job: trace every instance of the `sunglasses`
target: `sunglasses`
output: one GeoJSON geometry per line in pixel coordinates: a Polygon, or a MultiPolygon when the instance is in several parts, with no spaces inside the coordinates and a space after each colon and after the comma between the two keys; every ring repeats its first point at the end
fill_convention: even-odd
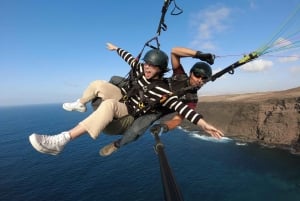
{"type": "Polygon", "coordinates": [[[193,73],[192,71],[193,75],[197,78],[200,78],[204,80],[208,79],[208,77],[204,76],[203,76],[202,72],[193,71],[193,73]]]}

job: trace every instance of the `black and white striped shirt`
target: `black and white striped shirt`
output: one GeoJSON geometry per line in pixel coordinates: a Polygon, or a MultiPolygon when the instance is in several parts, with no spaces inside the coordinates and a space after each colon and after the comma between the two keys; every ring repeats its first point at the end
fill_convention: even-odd
{"type": "MultiPolygon", "coordinates": [[[[140,99],[146,99],[154,103],[158,103],[153,109],[157,109],[162,106],[177,112],[185,118],[195,124],[200,120],[203,116],[195,111],[196,110],[191,109],[185,104],[179,100],[177,96],[171,94],[173,93],[169,89],[168,84],[160,80],[147,80],[144,74],[144,68],[143,63],[139,63],[130,53],[118,47],[117,52],[131,67],[133,71],[134,77],[137,78],[137,83],[140,88],[143,92],[142,93],[142,97],[139,93],[129,96],[127,101],[125,102],[127,106],[129,114],[144,114],[149,111],[144,108],[140,108],[139,104],[144,101],[140,99]],[[166,99],[161,103],[160,103],[162,99],[166,99]]],[[[121,88],[122,92],[125,96],[129,90],[128,88],[121,88]]]]}

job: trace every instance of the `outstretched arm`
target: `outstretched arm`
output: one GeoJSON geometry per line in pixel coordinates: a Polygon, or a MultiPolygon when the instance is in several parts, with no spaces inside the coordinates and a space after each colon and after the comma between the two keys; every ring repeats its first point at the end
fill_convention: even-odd
{"type": "Polygon", "coordinates": [[[210,53],[204,53],[200,51],[195,50],[183,47],[173,47],[171,53],[171,59],[173,71],[180,68],[181,64],[180,62],[180,58],[187,57],[197,58],[208,63],[212,65],[214,63],[215,55],[214,55],[210,53]]]}
{"type": "Polygon", "coordinates": [[[173,49],[172,47],[171,54],[171,61],[173,69],[173,70],[179,68],[180,64],[180,59],[184,57],[193,57],[195,56],[197,51],[187,48],[181,47],[174,47],[173,49]]]}
{"type": "Polygon", "coordinates": [[[141,68],[142,70],[142,64],[137,62],[135,58],[128,52],[120,48],[115,45],[114,45],[111,43],[106,43],[107,47],[107,49],[112,51],[116,51],[119,56],[126,62],[132,67],[130,68],[141,68]]]}
{"type": "MultiPolygon", "coordinates": [[[[168,132],[168,131],[173,129],[180,125],[183,119],[183,117],[177,114],[170,120],[166,121],[161,124],[154,125],[151,129],[152,132],[155,132],[159,133],[162,128],[164,132],[168,132]]],[[[197,124],[199,126],[206,132],[212,136],[218,139],[225,135],[222,132],[206,122],[204,119],[200,119],[197,124]]]]}
{"type": "Polygon", "coordinates": [[[207,121],[203,120],[203,116],[195,111],[195,110],[188,107],[187,105],[180,101],[178,99],[176,96],[170,96],[163,104],[163,106],[175,111],[179,114],[186,119],[202,128],[203,130],[213,136],[213,137],[220,138],[224,135],[222,132],[206,122],[207,121]]]}

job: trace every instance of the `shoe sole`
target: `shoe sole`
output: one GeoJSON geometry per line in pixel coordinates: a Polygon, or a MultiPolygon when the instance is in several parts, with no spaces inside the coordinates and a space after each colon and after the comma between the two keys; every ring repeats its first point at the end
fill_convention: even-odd
{"type": "Polygon", "coordinates": [[[103,153],[102,148],[99,152],[99,155],[103,157],[109,156],[111,154],[103,153]]]}
{"type": "Polygon", "coordinates": [[[106,152],[104,151],[105,147],[104,147],[99,151],[99,155],[103,157],[105,157],[110,155],[118,150],[119,149],[112,150],[114,151],[106,152]]]}
{"type": "Polygon", "coordinates": [[[46,149],[37,142],[35,137],[33,134],[29,136],[29,140],[34,149],[39,152],[42,153],[48,154],[55,155],[59,154],[59,152],[51,150],[46,149]]]}
{"type": "Polygon", "coordinates": [[[70,111],[75,111],[82,112],[82,113],[86,111],[86,109],[83,109],[81,110],[69,108],[67,107],[63,104],[63,106],[62,106],[64,110],[68,111],[72,112],[70,111]]]}

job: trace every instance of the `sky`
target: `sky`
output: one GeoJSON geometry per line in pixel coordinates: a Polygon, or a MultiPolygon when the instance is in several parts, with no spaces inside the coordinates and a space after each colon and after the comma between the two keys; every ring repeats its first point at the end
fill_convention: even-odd
{"type": "MultiPolygon", "coordinates": [[[[126,76],[130,68],[116,53],[106,49],[106,43],[109,42],[128,51],[135,56],[139,54],[147,41],[156,36],[164,0],[134,0],[120,1],[80,0],[0,0],[0,106],[54,103],[60,103],[74,101],[79,98],[90,82],[94,80],[108,80],[113,75],[126,76]]],[[[254,51],[273,40],[281,39],[294,44],[299,43],[299,33],[289,41],[285,38],[298,31],[300,27],[300,10],[286,27],[282,27],[299,5],[299,0],[226,0],[221,1],[203,0],[176,0],[171,2],[165,17],[166,31],[162,30],[158,38],[160,49],[170,54],[172,47],[179,46],[215,54],[216,58],[212,68],[214,73],[241,59],[244,55],[254,51]],[[172,15],[172,11],[175,7],[175,3],[183,12],[178,15],[172,15]]],[[[279,44],[276,51],[268,53],[245,65],[236,69],[233,75],[227,74],[213,82],[208,82],[199,92],[199,96],[284,90],[300,86],[300,48],[289,49],[281,52],[279,44]]],[[[182,64],[187,72],[197,60],[192,58],[182,58],[182,64]]],[[[152,45],[156,45],[156,41],[152,41],[152,45]]],[[[146,47],[143,53],[150,49],[146,47]]],[[[175,9],[175,14],[180,11],[175,9]]]]}

